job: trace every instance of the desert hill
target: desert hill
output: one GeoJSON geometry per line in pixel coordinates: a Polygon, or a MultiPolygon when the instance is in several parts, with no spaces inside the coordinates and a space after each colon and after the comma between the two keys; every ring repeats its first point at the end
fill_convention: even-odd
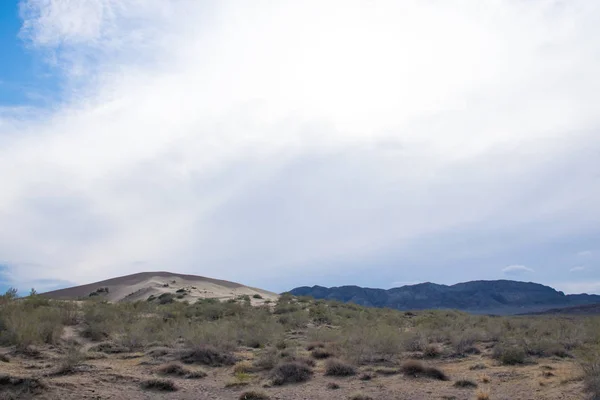
{"type": "Polygon", "coordinates": [[[535,283],[504,280],[485,281],[481,280],[462,283],[449,286],[431,283],[425,283],[404,286],[387,290],[367,288],[356,286],[346,286],[326,288],[321,286],[305,287],[296,288],[290,291],[293,295],[302,296],[306,295],[319,299],[337,300],[345,302],[352,302],[360,305],[391,308],[403,310],[434,309],[456,309],[474,313],[506,315],[545,311],[549,309],[600,303],[600,296],[583,294],[573,295],[567,295],[550,287],[535,283]]]}
{"type": "Polygon", "coordinates": [[[41,295],[54,299],[78,299],[99,296],[108,301],[112,302],[148,300],[150,298],[159,298],[167,296],[175,299],[192,301],[203,298],[215,298],[221,300],[233,299],[242,296],[249,296],[253,303],[261,303],[267,300],[276,300],[278,295],[271,292],[242,285],[238,283],[192,275],[188,275],[166,272],[143,272],[135,274],[106,280],[89,284],[44,293],[41,295]]]}

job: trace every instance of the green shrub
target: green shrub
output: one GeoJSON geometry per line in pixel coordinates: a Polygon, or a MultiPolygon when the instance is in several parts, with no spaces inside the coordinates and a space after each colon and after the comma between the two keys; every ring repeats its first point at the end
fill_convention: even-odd
{"type": "Polygon", "coordinates": [[[492,357],[500,362],[505,365],[513,365],[522,364],[525,362],[526,354],[524,349],[520,347],[513,345],[503,345],[501,344],[494,347],[492,357]]]}

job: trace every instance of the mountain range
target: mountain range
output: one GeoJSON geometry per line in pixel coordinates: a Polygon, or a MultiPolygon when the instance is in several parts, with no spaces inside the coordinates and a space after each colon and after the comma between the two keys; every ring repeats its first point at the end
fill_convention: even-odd
{"type": "Polygon", "coordinates": [[[309,296],[319,299],[337,300],[344,302],[350,302],[365,306],[384,307],[402,310],[437,309],[457,309],[473,313],[505,315],[533,312],[542,312],[546,310],[590,304],[600,303],[600,295],[577,294],[567,295],[550,287],[535,283],[506,280],[496,280],[488,281],[480,280],[448,285],[443,285],[428,282],[414,285],[409,285],[386,290],[353,286],[328,287],[316,286],[310,287],[306,286],[295,288],[289,292],[297,296],[309,296]]]}

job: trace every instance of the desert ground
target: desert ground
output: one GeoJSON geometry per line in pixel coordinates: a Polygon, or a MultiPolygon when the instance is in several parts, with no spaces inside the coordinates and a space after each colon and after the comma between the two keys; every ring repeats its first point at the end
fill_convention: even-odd
{"type": "MultiPolygon", "coordinates": [[[[476,316],[449,310],[407,312],[373,308],[285,295],[266,298],[270,293],[239,294],[220,300],[187,295],[179,300],[176,286],[164,288],[162,299],[154,293],[134,301],[111,301],[104,295],[87,296],[85,300],[59,300],[38,295],[17,299],[10,293],[0,297],[0,399],[285,399],[374,399],[480,399],[597,399],[600,392],[600,370],[598,358],[600,339],[600,317],[531,316],[509,317],[476,316]]],[[[200,287],[199,282],[181,282],[184,288],[200,287]]]]}

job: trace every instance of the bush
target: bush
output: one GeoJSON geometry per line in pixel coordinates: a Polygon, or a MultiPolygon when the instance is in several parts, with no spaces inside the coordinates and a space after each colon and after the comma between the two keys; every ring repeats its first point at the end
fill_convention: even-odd
{"type": "Polygon", "coordinates": [[[335,359],[331,359],[326,362],[325,369],[325,376],[351,376],[356,374],[356,369],[351,365],[342,361],[335,359]]]}
{"type": "Polygon", "coordinates": [[[600,360],[598,359],[582,364],[582,368],[584,373],[584,387],[585,391],[591,395],[593,400],[600,399],[600,360]]]}
{"type": "Polygon", "coordinates": [[[485,364],[479,363],[477,364],[475,364],[469,367],[470,370],[480,370],[487,369],[487,366],[485,364]]]}
{"type": "Polygon", "coordinates": [[[245,392],[240,395],[239,400],[269,400],[270,398],[268,395],[263,392],[251,391],[247,391],[249,392],[245,392]]]}
{"type": "Polygon", "coordinates": [[[447,376],[440,370],[436,368],[423,366],[423,364],[415,360],[411,360],[406,362],[402,365],[401,370],[405,376],[412,377],[425,377],[444,381],[448,380],[447,376]]]}
{"type": "Polygon", "coordinates": [[[274,368],[271,375],[272,383],[275,385],[282,385],[290,383],[298,383],[308,381],[312,377],[313,373],[310,367],[303,363],[294,361],[296,362],[285,362],[278,365],[274,368]]]}
{"type": "Polygon", "coordinates": [[[462,388],[475,388],[478,386],[477,383],[474,382],[470,380],[462,379],[457,381],[456,381],[453,386],[455,387],[462,388]]]}
{"type": "Polygon", "coordinates": [[[187,368],[181,364],[174,362],[162,366],[158,368],[157,373],[161,375],[183,377],[183,378],[192,379],[202,378],[207,376],[206,372],[200,371],[194,371],[187,368]]]}
{"type": "Polygon", "coordinates": [[[152,379],[148,380],[142,382],[141,385],[142,389],[159,391],[166,392],[173,392],[178,390],[173,381],[169,380],[152,379]]]}
{"type": "Polygon", "coordinates": [[[349,400],[373,400],[373,398],[367,395],[359,393],[358,393],[351,395],[349,398],[349,400]]]}
{"type": "Polygon", "coordinates": [[[259,294],[254,294],[252,297],[255,299],[263,299],[263,297],[259,294]]]}
{"type": "Polygon", "coordinates": [[[277,353],[275,349],[270,349],[260,353],[258,357],[254,361],[253,366],[260,370],[270,370],[274,368],[278,362],[277,353]]]}
{"type": "Polygon", "coordinates": [[[74,372],[76,367],[79,366],[84,359],[84,354],[77,348],[72,346],[67,349],[65,356],[61,358],[57,371],[54,373],[57,375],[62,375],[72,373],[74,372]]]}
{"type": "Polygon", "coordinates": [[[516,346],[497,345],[494,349],[492,355],[493,358],[499,361],[504,365],[511,365],[524,364],[526,356],[525,350],[521,348],[516,346]]]}
{"type": "Polygon", "coordinates": [[[234,365],[237,359],[231,353],[220,350],[212,346],[206,345],[204,346],[200,346],[182,352],[180,356],[181,361],[187,364],[199,364],[216,367],[234,365]]]}
{"type": "Polygon", "coordinates": [[[15,345],[18,350],[23,350],[32,345],[43,344],[54,344],[58,342],[64,328],[59,310],[57,308],[44,306],[36,307],[32,307],[22,303],[20,304],[16,302],[3,306],[0,316],[0,344],[7,345],[15,345]]]}
{"type": "Polygon", "coordinates": [[[0,374],[0,398],[5,398],[9,400],[14,399],[28,399],[40,394],[44,390],[47,388],[46,384],[41,381],[37,378],[28,378],[16,377],[4,374],[0,374]]]}
{"type": "Polygon", "coordinates": [[[326,359],[331,357],[335,354],[329,350],[325,349],[318,348],[313,350],[312,349],[311,355],[316,359],[326,359]]]}
{"type": "Polygon", "coordinates": [[[424,347],[426,348],[423,351],[424,356],[427,358],[436,358],[440,356],[442,352],[440,348],[436,345],[431,344],[424,347]]]}

